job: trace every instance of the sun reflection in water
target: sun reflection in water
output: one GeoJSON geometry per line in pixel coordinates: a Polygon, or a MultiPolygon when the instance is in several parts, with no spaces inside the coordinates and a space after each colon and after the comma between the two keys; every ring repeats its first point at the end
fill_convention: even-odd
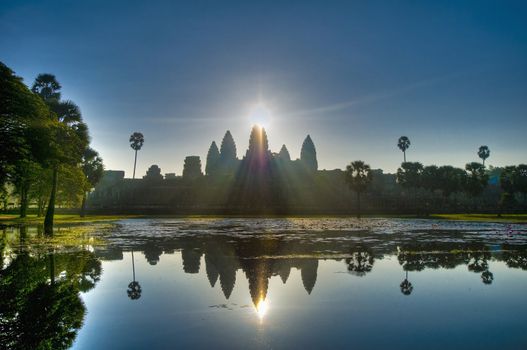
{"type": "Polygon", "coordinates": [[[268,301],[262,298],[261,298],[255,306],[256,312],[260,320],[261,322],[269,309],[269,305],[268,301]]]}

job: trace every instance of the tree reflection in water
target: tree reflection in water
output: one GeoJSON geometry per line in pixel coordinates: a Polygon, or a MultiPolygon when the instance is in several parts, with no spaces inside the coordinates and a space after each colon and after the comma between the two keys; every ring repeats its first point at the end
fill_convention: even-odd
{"type": "Polygon", "coordinates": [[[411,282],[409,282],[408,277],[408,271],[405,271],[406,275],[404,280],[401,282],[400,287],[401,293],[404,295],[409,295],[411,294],[413,290],[413,286],[411,282]]]}
{"type": "Polygon", "coordinates": [[[363,245],[358,246],[353,248],[351,253],[351,257],[347,258],[345,261],[348,266],[348,271],[352,274],[361,277],[365,275],[372,270],[374,263],[374,257],[370,249],[363,245]]]}
{"type": "Polygon", "coordinates": [[[487,270],[483,272],[482,271],[481,278],[483,283],[489,285],[487,284],[492,284],[494,277],[493,278],[493,273],[487,270]]]}
{"type": "Polygon", "coordinates": [[[0,343],[3,349],[67,349],[73,344],[78,331],[82,325],[86,310],[79,294],[80,291],[87,291],[95,287],[100,278],[101,268],[100,262],[91,251],[82,251],[78,253],[36,252],[29,253],[25,247],[26,230],[22,228],[20,236],[20,243],[16,249],[6,249],[6,245],[2,244],[2,256],[4,263],[7,257],[8,264],[3,264],[0,273],[0,343]]]}
{"type": "Polygon", "coordinates": [[[141,296],[142,290],[140,285],[138,281],[136,281],[135,274],[135,265],[134,256],[134,252],[133,250],[131,251],[132,263],[133,277],[133,281],[129,283],[128,287],[127,292],[128,297],[132,300],[136,300],[140,298],[141,296]]]}

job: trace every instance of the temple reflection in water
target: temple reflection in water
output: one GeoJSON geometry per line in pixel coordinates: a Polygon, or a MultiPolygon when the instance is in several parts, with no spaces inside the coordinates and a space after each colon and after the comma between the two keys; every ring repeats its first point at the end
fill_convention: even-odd
{"type": "MultiPolygon", "coordinates": [[[[163,254],[173,254],[180,250],[183,271],[188,274],[198,274],[204,268],[210,285],[213,289],[218,283],[226,300],[230,298],[236,283],[237,271],[241,270],[248,282],[249,293],[255,307],[266,300],[270,278],[277,275],[285,285],[293,269],[299,270],[304,290],[310,295],[316,286],[319,259],[343,261],[349,274],[362,278],[372,271],[377,260],[395,256],[402,269],[400,291],[403,295],[411,295],[415,288],[419,288],[410,281],[412,274],[428,269],[453,269],[459,266],[466,266],[468,271],[479,274],[482,284],[493,284],[495,274],[489,270],[489,261],[505,261],[508,267],[527,269],[527,245],[521,240],[496,244],[501,237],[480,239],[460,240],[459,232],[430,232],[419,240],[411,240],[403,239],[404,233],[392,235],[389,240],[368,237],[365,232],[356,232],[349,236],[338,233],[330,233],[316,239],[302,235],[278,234],[265,234],[253,236],[225,234],[160,237],[149,237],[131,247],[124,247],[125,252],[128,248],[142,252],[149,265],[156,265],[163,254]]],[[[122,247],[115,247],[111,244],[103,249],[96,249],[96,254],[104,259],[123,259],[122,247]]]]}

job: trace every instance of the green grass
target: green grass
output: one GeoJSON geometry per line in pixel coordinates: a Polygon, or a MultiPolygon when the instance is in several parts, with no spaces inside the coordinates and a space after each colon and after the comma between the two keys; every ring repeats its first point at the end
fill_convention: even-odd
{"type": "MultiPolygon", "coordinates": [[[[189,215],[185,216],[171,215],[88,215],[84,217],[73,214],[56,214],[54,223],[59,224],[77,224],[99,222],[109,222],[132,218],[168,218],[172,217],[197,218],[222,218],[229,217],[249,218],[257,216],[229,215],[189,215]]],[[[495,214],[431,214],[425,218],[463,221],[486,222],[523,223],[527,223],[527,214],[503,214],[500,218],[495,214]]],[[[23,219],[14,214],[0,214],[0,224],[36,224],[43,223],[44,218],[31,215],[23,219]]],[[[319,218],[340,217],[345,218],[350,217],[354,217],[353,215],[345,216],[338,215],[334,216],[328,215],[312,215],[298,216],[295,215],[287,217],[296,218],[319,218]]],[[[365,218],[371,217],[382,218],[405,218],[410,219],[419,217],[408,215],[364,215],[365,218]]],[[[259,216],[259,218],[266,217],[272,218],[283,217],[283,216],[269,215],[271,216],[259,216]]]]}
{"type": "MultiPolygon", "coordinates": [[[[127,218],[134,218],[140,216],[134,215],[88,215],[84,217],[80,217],[79,215],[69,214],[55,214],[54,224],[81,223],[90,223],[94,222],[115,221],[127,218]]],[[[7,224],[36,224],[43,223],[45,217],[38,217],[35,215],[29,215],[25,218],[19,218],[18,215],[10,214],[0,214],[0,223],[7,224]]]]}
{"type": "Polygon", "coordinates": [[[500,216],[496,214],[433,214],[429,216],[430,218],[450,220],[468,221],[487,222],[494,222],[517,223],[527,223],[527,214],[504,214],[500,216]]]}

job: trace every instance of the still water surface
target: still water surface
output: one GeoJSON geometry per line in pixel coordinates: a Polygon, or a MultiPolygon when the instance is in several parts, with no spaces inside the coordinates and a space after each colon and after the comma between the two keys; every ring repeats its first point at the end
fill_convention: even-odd
{"type": "Polygon", "coordinates": [[[7,348],[34,348],[38,347],[88,349],[261,348],[414,348],[527,349],[527,227],[523,225],[392,219],[147,219],[134,219],[108,224],[60,228],[52,238],[44,237],[38,227],[3,228],[1,245],[3,262],[0,278],[0,342],[7,348]]]}

